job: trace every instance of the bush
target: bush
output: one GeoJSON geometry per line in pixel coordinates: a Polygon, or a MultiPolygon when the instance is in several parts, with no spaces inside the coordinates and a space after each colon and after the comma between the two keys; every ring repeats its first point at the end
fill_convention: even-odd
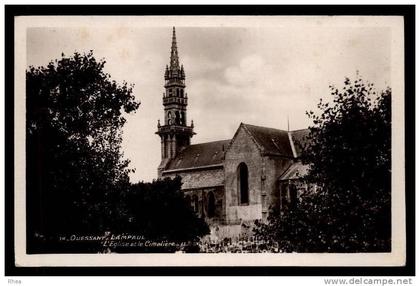
{"type": "Polygon", "coordinates": [[[269,217],[268,225],[259,223],[255,229],[256,236],[278,243],[282,251],[291,252],[389,252],[391,248],[391,89],[389,88],[377,95],[372,84],[366,84],[359,78],[353,82],[347,79],[341,91],[331,85],[331,90],[334,97],[333,104],[320,102],[318,106],[320,110],[320,116],[311,111],[307,113],[313,121],[306,143],[303,147],[302,162],[310,166],[308,175],[304,178],[306,182],[317,185],[317,192],[302,192],[296,208],[284,211],[280,217],[279,210],[273,210],[269,217]]]}

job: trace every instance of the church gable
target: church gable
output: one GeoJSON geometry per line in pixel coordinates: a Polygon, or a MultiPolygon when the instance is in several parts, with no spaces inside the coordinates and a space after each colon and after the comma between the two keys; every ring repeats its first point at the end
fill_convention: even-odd
{"type": "Polygon", "coordinates": [[[226,157],[233,157],[237,156],[241,154],[243,155],[248,153],[256,153],[261,154],[264,150],[262,146],[258,143],[249,131],[245,128],[245,124],[241,123],[234,135],[227,149],[226,153],[226,157]]]}
{"type": "Polygon", "coordinates": [[[294,157],[293,152],[288,135],[287,131],[277,129],[258,126],[247,124],[242,124],[243,128],[247,131],[261,148],[264,155],[279,155],[289,157],[294,157]]]}
{"type": "Polygon", "coordinates": [[[278,129],[259,126],[249,124],[241,123],[229,145],[228,150],[235,140],[240,130],[244,130],[250,137],[250,138],[260,151],[262,155],[266,155],[281,156],[291,158],[299,158],[301,155],[303,145],[308,141],[307,137],[309,133],[309,129],[303,129],[291,131],[286,131],[278,129]]]}
{"type": "Polygon", "coordinates": [[[226,219],[231,223],[237,223],[241,220],[261,219],[261,181],[262,159],[261,148],[254,139],[245,129],[242,123],[236,133],[226,153],[224,166],[225,174],[225,181],[226,215],[226,219]]]}

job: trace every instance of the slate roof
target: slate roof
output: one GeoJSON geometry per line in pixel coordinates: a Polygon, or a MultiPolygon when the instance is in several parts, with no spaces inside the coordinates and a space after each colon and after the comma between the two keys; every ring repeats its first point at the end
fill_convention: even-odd
{"type": "Polygon", "coordinates": [[[300,145],[301,144],[305,144],[305,143],[307,140],[306,136],[307,137],[309,133],[309,129],[303,129],[299,130],[291,131],[290,132],[295,149],[298,157],[300,156],[302,151],[300,145]]]}
{"type": "Polygon", "coordinates": [[[200,171],[194,172],[189,171],[176,173],[182,177],[182,190],[195,189],[199,189],[211,187],[224,186],[224,181],[225,177],[223,168],[219,168],[215,169],[207,169],[201,172],[200,171]]]}
{"type": "Polygon", "coordinates": [[[224,158],[224,154],[231,140],[222,140],[220,141],[216,141],[199,144],[190,145],[181,150],[177,155],[168,165],[166,169],[167,170],[181,169],[199,167],[219,164],[223,163],[224,158]]]}
{"type": "MultiPolygon", "coordinates": [[[[304,141],[306,136],[310,130],[306,129],[291,131],[286,131],[272,128],[264,127],[241,123],[241,125],[254,140],[266,155],[276,155],[294,158],[295,156],[299,157],[301,152],[298,142],[304,141]],[[292,145],[295,147],[293,151],[292,145]]],[[[222,164],[224,160],[224,156],[227,149],[232,140],[219,140],[221,141],[216,141],[198,144],[194,144],[186,147],[179,152],[176,157],[169,162],[164,171],[183,169],[202,167],[222,164]]]]}
{"type": "Polygon", "coordinates": [[[263,152],[274,155],[278,155],[290,157],[294,157],[289,138],[287,131],[277,129],[258,126],[247,124],[242,124],[245,128],[251,135],[255,140],[259,146],[263,149],[263,152]]]}
{"type": "Polygon", "coordinates": [[[307,174],[309,169],[309,165],[307,165],[301,164],[303,163],[299,161],[294,163],[280,176],[279,180],[289,180],[298,179],[307,174]]]}

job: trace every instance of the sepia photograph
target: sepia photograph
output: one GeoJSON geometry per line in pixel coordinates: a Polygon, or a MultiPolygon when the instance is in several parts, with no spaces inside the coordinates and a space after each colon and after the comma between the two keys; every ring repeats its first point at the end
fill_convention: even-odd
{"type": "Polygon", "coordinates": [[[406,262],[406,230],[404,30],[404,16],[114,16],[15,16],[14,135],[15,144],[14,219],[15,227],[14,238],[16,266],[384,266],[404,266],[406,262]]]}

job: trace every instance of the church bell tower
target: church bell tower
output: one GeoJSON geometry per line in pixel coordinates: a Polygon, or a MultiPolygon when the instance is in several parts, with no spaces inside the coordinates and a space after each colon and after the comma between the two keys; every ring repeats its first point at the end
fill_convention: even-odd
{"type": "Polygon", "coordinates": [[[166,67],[164,76],[165,82],[164,86],[165,90],[163,94],[164,118],[163,125],[158,119],[158,130],[156,133],[161,137],[161,163],[158,169],[159,178],[162,172],[170,160],[175,157],[177,153],[184,147],[190,145],[190,139],[195,134],[193,131],[193,123],[191,120],[191,125],[187,127],[187,109],[188,101],[187,94],[185,91],[185,75],[183,66],[179,64],[175,27],[173,27],[172,42],[170,60],[170,65],[166,67]]]}

